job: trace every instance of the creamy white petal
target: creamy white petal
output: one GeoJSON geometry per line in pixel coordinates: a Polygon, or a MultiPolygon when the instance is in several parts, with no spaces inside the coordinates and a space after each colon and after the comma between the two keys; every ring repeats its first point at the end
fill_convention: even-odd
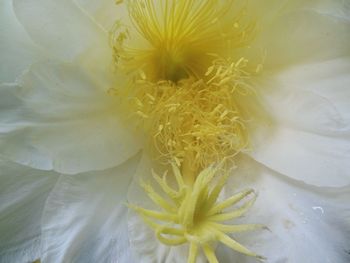
{"type": "Polygon", "coordinates": [[[281,122],[319,133],[337,134],[342,131],[350,131],[350,104],[348,103],[350,99],[350,56],[343,56],[345,57],[314,63],[299,64],[270,76],[271,83],[262,84],[262,95],[272,109],[271,113],[281,122]],[[284,105],[290,105],[287,107],[281,107],[284,105]],[[271,86],[265,88],[265,85],[271,86]]]}
{"type": "Polygon", "coordinates": [[[74,2],[86,12],[98,23],[107,31],[111,30],[112,27],[117,20],[121,20],[126,23],[125,20],[129,20],[128,13],[126,9],[126,4],[116,5],[115,1],[105,0],[95,1],[97,0],[74,0],[74,2]]]}
{"type": "Polygon", "coordinates": [[[97,83],[84,71],[70,64],[61,65],[53,63],[36,64],[23,78],[17,86],[9,85],[0,88],[1,111],[0,116],[1,120],[0,135],[1,153],[15,161],[41,169],[52,169],[66,173],[77,173],[90,170],[104,169],[115,166],[123,162],[136,153],[140,146],[120,118],[120,114],[116,106],[118,102],[116,98],[108,94],[103,83],[97,83]]]}
{"type": "MultiPolygon", "coordinates": [[[[189,247],[187,244],[179,246],[166,246],[159,242],[155,235],[154,231],[150,229],[139,215],[130,209],[128,210],[128,227],[130,238],[130,244],[135,254],[137,261],[135,262],[150,263],[182,263],[187,261],[189,247]]],[[[153,162],[147,154],[144,154],[137,169],[136,174],[128,192],[128,202],[148,209],[159,210],[159,208],[155,206],[140,186],[139,181],[143,180],[146,182],[155,182],[152,178],[151,171],[153,169],[158,172],[156,163],[153,162]]],[[[197,259],[197,263],[202,263],[207,262],[204,255],[201,253],[197,259]]],[[[158,189],[159,193],[163,192],[154,185],[155,189],[158,189]]],[[[169,182],[171,182],[171,176],[168,176],[169,182]]]]}
{"type": "Polygon", "coordinates": [[[93,49],[93,52],[101,51],[102,54],[108,47],[108,38],[107,33],[77,7],[72,1],[68,0],[57,1],[53,0],[13,0],[14,10],[19,20],[25,28],[34,42],[43,47],[53,56],[66,60],[72,60],[76,57],[89,49],[93,49]]]}
{"type": "MultiPolygon", "coordinates": [[[[249,159],[239,160],[239,169],[235,171],[231,179],[230,189],[226,187],[227,194],[231,194],[242,188],[252,187],[258,191],[258,197],[256,203],[245,217],[240,219],[240,222],[259,223],[265,224],[270,230],[237,235],[233,236],[254,251],[264,255],[269,263],[295,262],[302,263],[336,262],[343,263],[349,262],[350,258],[349,250],[350,244],[350,206],[348,201],[350,197],[350,188],[321,188],[309,186],[301,182],[292,180],[267,168],[249,159]]],[[[253,259],[246,257],[220,247],[217,251],[220,256],[221,262],[244,263],[250,263],[257,262],[253,259]]]]}
{"type": "Polygon", "coordinates": [[[73,176],[66,175],[62,175],[47,201],[44,212],[42,222],[42,226],[43,240],[42,244],[43,255],[41,259],[43,263],[57,263],[61,262],[92,263],[98,262],[105,263],[113,262],[130,263],[134,263],[129,247],[127,227],[127,208],[125,204],[127,191],[129,185],[133,177],[139,158],[139,154],[118,167],[102,171],[78,174],[73,176]]]}
{"type": "Polygon", "coordinates": [[[269,81],[261,84],[262,89],[261,93],[269,108],[269,112],[275,119],[275,126],[271,127],[269,134],[258,131],[254,142],[252,156],[258,161],[279,172],[304,182],[320,186],[342,186],[350,184],[350,140],[350,88],[350,77],[348,73],[350,69],[350,60],[344,58],[318,63],[301,65],[281,72],[269,81]]]}
{"type": "Polygon", "coordinates": [[[263,138],[261,144],[256,146],[252,156],[258,161],[281,173],[283,173],[290,177],[318,186],[343,186],[348,185],[350,180],[349,167],[349,147],[350,147],[348,138],[335,138],[327,136],[314,134],[308,132],[295,130],[287,128],[278,128],[273,130],[269,137],[263,138]]]}
{"type": "Polygon", "coordinates": [[[57,181],[58,175],[53,172],[46,172],[19,165],[15,163],[7,161],[0,161],[0,254],[0,263],[19,262],[30,262],[35,260],[40,257],[41,231],[41,218],[46,199],[57,181]]]}
{"type": "Polygon", "coordinates": [[[263,2],[256,0],[251,0],[248,4],[249,8],[253,10],[256,16],[263,16],[271,22],[273,19],[279,16],[284,15],[290,12],[294,12],[300,10],[311,10],[315,11],[319,13],[326,14],[340,18],[347,19],[350,11],[350,5],[348,2],[341,0],[311,0],[307,1],[299,0],[267,0],[263,2]]]}
{"type": "Polygon", "coordinates": [[[12,82],[31,64],[38,60],[44,55],[40,53],[39,48],[33,43],[16,17],[13,10],[12,1],[1,1],[0,6],[0,56],[1,60],[0,67],[0,83],[5,82],[12,82]]]}
{"type": "Polygon", "coordinates": [[[262,24],[258,40],[254,45],[254,48],[265,50],[266,56],[264,65],[266,69],[274,69],[278,70],[281,66],[285,67],[295,63],[318,61],[335,58],[350,54],[350,48],[348,44],[350,40],[350,20],[348,19],[350,12],[350,6],[342,1],[332,1],[333,3],[326,1],[287,1],[282,7],[272,18],[269,24],[262,24]],[[326,9],[329,5],[333,9],[326,9]]]}

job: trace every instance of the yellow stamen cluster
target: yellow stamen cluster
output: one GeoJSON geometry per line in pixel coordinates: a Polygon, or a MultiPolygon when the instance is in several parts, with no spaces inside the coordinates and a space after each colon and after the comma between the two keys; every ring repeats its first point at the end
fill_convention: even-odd
{"type": "Polygon", "coordinates": [[[191,164],[197,168],[206,167],[210,164],[231,157],[247,147],[249,141],[245,125],[246,120],[242,114],[242,110],[238,105],[237,100],[241,96],[249,95],[253,92],[245,82],[249,75],[245,70],[247,61],[243,58],[235,63],[220,59],[216,59],[205,75],[206,80],[187,79],[174,83],[170,81],[164,81],[153,83],[146,80],[139,80],[130,91],[134,90],[133,99],[136,115],[141,118],[146,130],[149,130],[157,152],[166,161],[175,159],[179,166],[191,154],[191,164]]]}
{"type": "Polygon", "coordinates": [[[249,189],[235,194],[224,201],[218,202],[217,199],[228,177],[228,172],[217,181],[215,186],[210,189],[210,184],[218,170],[219,166],[215,167],[211,166],[201,171],[196,180],[194,185],[190,186],[183,181],[183,178],[177,166],[173,163],[173,171],[177,184],[177,190],[169,186],[165,175],[161,177],[154,173],[155,179],[166,195],[165,197],[157,193],[151,185],[141,182],[141,185],[154,203],[162,209],[161,211],[155,211],[132,205],[129,206],[141,215],[147,224],[154,230],[159,241],[166,245],[175,246],[186,243],[190,244],[188,259],[187,263],[195,263],[198,255],[199,248],[201,247],[210,263],[217,263],[218,261],[214,251],[218,241],[232,249],[241,253],[261,259],[265,258],[254,253],[231,238],[228,234],[247,231],[251,231],[264,228],[264,226],[257,224],[227,225],[222,222],[232,220],[245,214],[253,204],[256,197],[253,190],[249,189]],[[224,211],[249,196],[253,197],[245,201],[237,210],[224,211]]]}
{"type": "Polygon", "coordinates": [[[128,0],[127,4],[131,20],[142,40],[131,43],[128,39],[132,37],[129,30],[118,20],[111,34],[111,43],[114,49],[115,60],[119,69],[132,74],[134,80],[122,94],[126,97],[132,98],[133,105],[127,105],[140,119],[145,129],[151,136],[156,154],[166,163],[173,159],[180,165],[184,159],[189,159],[198,168],[206,167],[210,164],[233,156],[248,146],[248,135],[245,125],[248,118],[238,104],[239,95],[249,95],[253,93],[247,82],[253,68],[248,68],[248,60],[235,54],[234,50],[247,44],[254,36],[255,24],[248,21],[244,6],[233,6],[233,0],[226,1],[212,0],[128,0]]]}

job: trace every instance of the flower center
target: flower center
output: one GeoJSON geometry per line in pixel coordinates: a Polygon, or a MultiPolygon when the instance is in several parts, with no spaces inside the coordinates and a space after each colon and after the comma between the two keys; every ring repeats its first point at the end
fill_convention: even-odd
{"type": "Polygon", "coordinates": [[[190,246],[188,262],[195,263],[200,246],[210,263],[218,262],[214,252],[215,243],[220,242],[235,250],[247,255],[261,258],[232,239],[226,234],[262,228],[260,225],[223,225],[222,221],[230,220],[244,214],[253,203],[254,198],[235,211],[227,212],[222,211],[253,193],[249,190],[239,193],[222,202],[216,201],[227,176],[216,184],[212,180],[218,169],[211,164],[234,162],[231,158],[249,146],[249,136],[246,125],[250,118],[247,102],[254,104],[254,91],[248,83],[250,76],[258,71],[262,65],[252,67],[247,58],[238,55],[238,49],[246,46],[254,36],[256,25],[247,19],[245,9],[234,5],[232,0],[128,0],[127,4],[131,20],[137,34],[133,36],[132,31],[118,22],[112,31],[111,38],[116,64],[119,69],[132,77],[130,83],[122,92],[128,98],[126,108],[132,114],[149,137],[156,156],[164,165],[173,165],[173,173],[177,181],[177,190],[170,187],[165,179],[155,175],[155,179],[163,190],[166,198],[155,192],[150,184],[141,183],[148,196],[162,211],[154,211],[131,205],[154,231],[159,241],[167,245],[178,245],[188,242],[190,246]]]}
{"type": "MultiPolygon", "coordinates": [[[[149,0],[129,0],[128,4],[129,14],[134,26],[145,43],[143,45],[137,44],[132,44],[121,47],[114,41],[114,48],[116,55],[125,58],[119,65],[130,71],[143,70],[148,81],[156,82],[162,80],[169,80],[175,82],[191,76],[201,79],[213,61],[213,53],[217,57],[228,57],[233,49],[248,43],[254,35],[254,24],[245,22],[245,13],[243,8],[231,14],[227,15],[232,6],[233,0],[226,1],[208,0],[203,1],[195,0],[180,0],[176,1],[166,0],[157,1],[149,0]]],[[[112,37],[117,38],[118,33],[112,37]]]]}
{"type": "Polygon", "coordinates": [[[215,60],[205,75],[205,79],[199,80],[192,78],[181,80],[176,84],[170,81],[164,81],[155,83],[144,80],[139,81],[127,90],[131,94],[134,103],[133,108],[145,129],[150,131],[152,144],[158,156],[166,163],[174,159],[179,165],[189,159],[194,170],[204,168],[215,162],[220,162],[235,155],[248,146],[249,138],[245,122],[249,119],[249,114],[246,114],[239,101],[242,97],[253,96],[254,92],[248,85],[242,85],[242,79],[249,78],[249,73],[245,71],[248,62],[243,58],[235,63],[220,59],[215,60]]]}
{"type": "Polygon", "coordinates": [[[162,79],[169,80],[173,82],[177,82],[181,79],[188,77],[188,75],[186,72],[186,56],[183,52],[172,49],[168,50],[163,47],[159,47],[159,51],[155,52],[152,58],[150,58],[151,64],[154,68],[152,71],[154,72],[154,79],[162,79]]]}

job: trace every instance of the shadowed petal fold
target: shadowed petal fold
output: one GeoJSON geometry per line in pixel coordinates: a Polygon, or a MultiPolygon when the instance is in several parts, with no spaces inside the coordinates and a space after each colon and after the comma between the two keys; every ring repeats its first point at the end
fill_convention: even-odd
{"type": "Polygon", "coordinates": [[[17,262],[31,262],[37,259],[41,256],[41,218],[46,200],[58,179],[58,174],[51,172],[37,170],[8,161],[0,160],[0,218],[0,263],[17,262]]]}
{"type": "Polygon", "coordinates": [[[89,263],[102,262],[109,262],[134,263],[132,253],[129,248],[129,242],[127,228],[127,206],[125,205],[127,189],[133,177],[139,158],[139,154],[124,163],[116,167],[103,171],[78,174],[74,176],[62,175],[49,197],[45,207],[42,223],[43,241],[42,247],[43,251],[42,263],[79,262],[89,263]]]}
{"type": "Polygon", "coordinates": [[[1,153],[17,162],[29,165],[36,168],[48,170],[53,169],[61,172],[73,174],[90,170],[98,170],[113,167],[123,162],[138,151],[139,145],[120,118],[116,99],[108,94],[102,79],[100,84],[83,70],[76,66],[69,64],[63,64],[49,63],[37,64],[31,67],[30,71],[22,78],[19,84],[3,85],[0,90],[2,103],[0,133],[1,153]]]}

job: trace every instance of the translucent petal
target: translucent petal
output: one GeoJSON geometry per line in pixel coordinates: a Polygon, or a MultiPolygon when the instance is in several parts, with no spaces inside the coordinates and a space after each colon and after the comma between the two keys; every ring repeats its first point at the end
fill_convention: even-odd
{"type": "Polygon", "coordinates": [[[103,51],[108,48],[108,34],[92,20],[79,9],[72,1],[66,0],[59,1],[49,0],[13,0],[13,4],[15,12],[19,20],[35,43],[44,48],[53,56],[66,60],[72,60],[89,49],[94,48],[93,52],[103,51]]]}
{"type": "Polygon", "coordinates": [[[132,134],[121,120],[121,116],[116,106],[118,102],[115,97],[110,96],[106,91],[104,86],[93,79],[83,70],[70,64],[61,65],[53,63],[35,64],[18,85],[6,85],[1,87],[0,92],[1,110],[0,117],[1,121],[0,134],[1,153],[15,161],[41,169],[53,169],[66,173],[78,173],[83,171],[105,169],[122,163],[139,150],[140,145],[132,134]]]}
{"type": "Polygon", "coordinates": [[[120,19],[126,24],[130,23],[128,13],[126,9],[126,5],[116,5],[116,1],[104,0],[97,1],[93,0],[75,0],[74,2],[93,18],[98,23],[106,30],[109,31],[112,27],[115,22],[120,19]]]}
{"type": "Polygon", "coordinates": [[[58,174],[51,172],[40,171],[11,162],[7,161],[0,161],[0,234],[0,263],[17,262],[31,262],[39,258],[41,254],[40,248],[41,242],[41,218],[47,197],[57,181],[58,174]]]}
{"type": "Polygon", "coordinates": [[[350,145],[349,141],[350,129],[350,92],[349,88],[350,82],[349,72],[350,68],[350,60],[343,58],[317,63],[300,65],[281,72],[269,81],[261,85],[264,90],[263,96],[270,110],[270,114],[275,118],[275,126],[271,128],[270,134],[266,134],[261,131],[257,135],[252,155],[258,161],[281,173],[302,181],[319,186],[344,186],[350,183],[350,176],[349,172],[350,166],[350,145]]]}
{"type": "Polygon", "coordinates": [[[43,56],[40,52],[39,48],[34,44],[27,34],[15,15],[13,10],[12,1],[1,1],[0,6],[0,55],[1,59],[0,70],[0,83],[5,82],[14,82],[19,75],[29,66],[43,56]]]}
{"type": "Polygon", "coordinates": [[[266,56],[264,68],[278,70],[282,67],[287,67],[290,65],[297,63],[316,62],[348,55],[350,54],[350,48],[348,44],[350,40],[350,22],[346,17],[331,13],[325,12],[315,4],[306,3],[300,7],[278,15],[272,20],[270,24],[264,26],[255,47],[265,50],[266,56]]]}
{"type": "Polygon", "coordinates": [[[75,262],[79,263],[112,262],[131,263],[135,262],[129,247],[127,227],[127,207],[125,203],[127,190],[132,179],[139,159],[139,154],[121,165],[117,167],[102,171],[78,174],[74,176],[62,175],[47,201],[44,212],[42,221],[43,243],[43,252],[42,263],[75,262]]]}

